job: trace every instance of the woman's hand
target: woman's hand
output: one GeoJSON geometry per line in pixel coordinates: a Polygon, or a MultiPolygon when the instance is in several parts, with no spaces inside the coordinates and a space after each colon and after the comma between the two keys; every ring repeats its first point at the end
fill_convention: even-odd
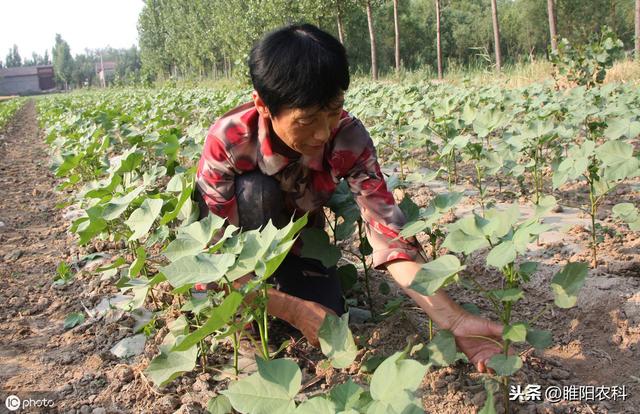
{"type": "Polygon", "coordinates": [[[320,304],[302,299],[285,293],[272,288],[269,288],[268,295],[267,310],[269,314],[287,322],[300,331],[307,339],[310,344],[316,347],[320,346],[318,335],[319,330],[327,314],[335,315],[334,311],[320,304]]]}
{"type": "Polygon", "coordinates": [[[488,371],[487,364],[493,355],[503,352],[503,348],[494,342],[502,343],[502,337],[503,325],[496,323],[484,318],[465,312],[463,312],[450,328],[455,337],[456,343],[458,347],[468,358],[471,363],[476,367],[478,371],[483,373],[488,371]],[[486,337],[481,339],[479,336],[486,337]]]}

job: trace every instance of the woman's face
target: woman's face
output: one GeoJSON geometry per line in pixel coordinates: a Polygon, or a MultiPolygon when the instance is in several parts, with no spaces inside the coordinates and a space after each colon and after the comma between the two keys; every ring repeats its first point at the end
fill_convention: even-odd
{"type": "Polygon", "coordinates": [[[254,91],[254,102],[261,116],[266,117],[270,120],[273,130],[286,145],[298,152],[305,155],[313,155],[323,151],[324,146],[332,137],[332,133],[337,127],[341,117],[344,98],[342,94],[326,108],[284,108],[275,116],[271,115],[267,107],[254,91]]]}

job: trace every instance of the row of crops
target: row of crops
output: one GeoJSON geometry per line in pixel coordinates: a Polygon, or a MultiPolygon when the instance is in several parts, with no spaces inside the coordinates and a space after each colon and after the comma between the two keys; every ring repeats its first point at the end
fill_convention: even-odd
{"type": "MultiPolygon", "coordinates": [[[[349,381],[301,403],[302,373],[296,363],[268,350],[267,282],[299,236],[304,240],[303,255],[320,259],[327,267],[339,263],[338,272],[346,292],[361,287],[371,304],[369,247],[358,210],[345,183],[340,184],[330,203],[328,233],[304,228],[306,216],[279,230],[271,224],[260,230],[242,231],[212,215],[200,220],[197,204],[192,201],[195,169],[207,128],[217,116],[248,99],[248,92],[164,89],[157,91],[113,91],[104,93],[59,96],[38,100],[38,113],[48,142],[55,149],[54,168],[62,189],[72,194],[64,206],[83,211],[70,227],[82,246],[97,239],[125,242],[124,254],[95,272],[112,279],[132,300],[120,306],[132,311],[149,308],[135,329],[153,336],[158,321],[180,313],[166,321],[170,332],[144,374],[160,387],[186,372],[207,367],[209,357],[230,342],[234,351],[229,368],[235,380],[208,405],[211,412],[236,412],[356,413],[423,412],[416,392],[427,369],[451,364],[464,356],[457,352],[453,335],[445,330],[429,331],[429,343],[414,345],[387,358],[370,374],[368,385],[349,381]],[[254,343],[260,355],[257,373],[246,376],[238,368],[238,346],[243,337],[254,343]],[[192,294],[193,284],[215,282],[226,288],[203,297],[192,294]],[[252,271],[254,276],[244,286],[234,288],[233,281],[252,271]],[[171,284],[170,297],[158,295],[160,285],[171,284]],[[245,330],[249,322],[259,327],[255,335],[245,330]],[[247,296],[253,298],[251,306],[242,302],[247,296]]],[[[417,205],[407,196],[400,203],[408,221],[401,235],[425,239],[432,259],[419,272],[411,287],[426,296],[454,282],[488,298],[496,317],[504,323],[502,353],[493,357],[489,365],[496,372],[485,380],[488,397],[482,412],[494,412],[493,392],[522,366],[520,357],[508,353],[509,345],[526,343],[539,349],[551,345],[551,332],[536,329],[534,321],[513,321],[512,314],[525,293],[521,286],[534,276],[539,264],[524,260],[530,243],[550,228],[543,218],[564,196],[563,187],[580,182],[589,196],[583,208],[592,218],[592,266],[597,266],[598,210],[611,190],[639,175],[640,93],[623,85],[557,91],[547,84],[513,90],[421,84],[381,86],[364,83],[350,90],[346,107],[367,124],[383,164],[398,166],[399,174],[389,179],[390,186],[404,188],[438,177],[449,182],[450,190],[433,198],[428,205],[417,205]],[[533,189],[527,195],[535,213],[525,218],[518,203],[496,206],[487,189],[497,184],[533,189]],[[468,181],[477,188],[477,209],[447,226],[441,217],[464,200],[455,183],[468,181]],[[503,275],[501,285],[486,287],[465,271],[465,262],[472,254],[486,252],[486,267],[503,275]]],[[[335,369],[349,368],[359,354],[346,318],[328,317],[320,330],[320,347],[335,369]]],[[[587,263],[569,263],[554,276],[551,286],[557,307],[573,307],[588,270],[587,263]]],[[[640,215],[633,203],[619,203],[612,211],[636,231],[640,226],[640,215]]]]}
{"type": "Polygon", "coordinates": [[[24,100],[19,98],[12,98],[14,99],[0,100],[0,131],[4,128],[13,117],[20,107],[24,104],[24,100]]]}

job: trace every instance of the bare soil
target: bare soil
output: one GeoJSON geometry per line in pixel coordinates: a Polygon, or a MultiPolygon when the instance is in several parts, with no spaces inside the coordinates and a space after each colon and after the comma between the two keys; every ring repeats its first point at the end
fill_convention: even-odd
{"type": "MultiPolygon", "coordinates": [[[[162,390],[152,386],[143,373],[167,331],[161,321],[140,355],[120,359],[109,351],[117,342],[133,335],[134,319],[128,315],[110,313],[98,315],[69,330],[62,326],[68,313],[92,311],[102,300],[119,294],[112,279],[99,280],[90,270],[118,255],[118,246],[100,241],[83,249],[76,246],[75,237],[67,231],[74,213],[56,208],[68,195],[56,190],[57,181],[48,168],[50,153],[37,126],[34,102],[30,101],[0,135],[0,394],[3,400],[11,393],[24,398],[50,398],[56,404],[46,412],[77,413],[205,413],[207,401],[226,385],[223,374],[214,367],[229,359],[229,347],[222,343],[209,359],[208,370],[184,375],[162,390]],[[52,283],[59,262],[71,263],[75,276],[72,283],[58,287],[52,283]]],[[[512,402],[513,413],[639,413],[640,405],[640,236],[607,219],[602,223],[611,229],[600,246],[601,264],[591,271],[576,307],[568,310],[553,309],[541,315],[534,326],[554,332],[554,346],[541,352],[524,346],[515,347],[524,360],[524,368],[514,377],[514,384],[550,386],[625,386],[627,396],[624,400],[540,402],[512,402]]],[[[408,300],[382,321],[355,323],[352,328],[362,349],[357,363],[345,372],[322,368],[322,355],[282,323],[273,322],[273,347],[277,347],[282,339],[292,339],[284,354],[296,360],[303,370],[304,393],[309,396],[345,380],[350,373],[358,383],[366,384],[366,374],[359,372],[361,364],[373,355],[386,356],[405,347],[408,341],[415,343],[428,340],[428,319],[408,300]]],[[[548,286],[554,273],[569,260],[588,260],[588,226],[578,212],[567,208],[554,219],[571,229],[543,240],[533,248],[530,259],[542,262],[539,273],[525,286],[526,298],[516,306],[514,320],[529,321],[554,299],[548,286]]],[[[428,372],[419,391],[428,413],[476,413],[486,398],[480,375],[468,364],[462,363],[428,372]]],[[[483,267],[486,252],[470,256],[467,270],[486,286],[499,286],[499,275],[483,267]]],[[[382,272],[373,272],[374,306],[380,311],[391,300],[401,295],[392,285],[390,294],[379,292],[378,285],[389,277],[382,272]]],[[[488,303],[469,292],[454,286],[448,291],[460,303],[474,303],[485,316],[492,317],[488,303]]],[[[409,192],[415,201],[424,206],[442,188],[425,186],[409,192]]],[[[611,201],[639,200],[637,189],[626,188],[611,201]]],[[[249,372],[252,366],[251,349],[242,358],[249,372]]],[[[457,214],[474,207],[471,200],[457,214]]],[[[492,197],[504,203],[496,188],[492,197]]],[[[354,295],[362,308],[362,293],[354,295]]],[[[156,291],[157,299],[163,300],[162,290],[156,291]]],[[[581,196],[579,187],[574,189],[576,198],[581,196]]]]}

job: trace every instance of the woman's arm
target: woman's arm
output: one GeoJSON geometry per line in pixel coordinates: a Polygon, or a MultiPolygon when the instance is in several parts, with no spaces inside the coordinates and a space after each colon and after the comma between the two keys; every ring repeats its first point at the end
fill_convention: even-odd
{"type": "Polygon", "coordinates": [[[488,362],[493,355],[500,353],[502,349],[495,344],[501,342],[502,338],[503,325],[469,313],[454,301],[441,289],[431,296],[427,296],[420,294],[409,287],[421,267],[420,263],[408,260],[397,260],[387,263],[387,269],[393,278],[404,291],[408,295],[419,305],[440,328],[450,330],[454,335],[458,348],[465,353],[471,363],[475,365],[479,372],[486,372],[488,362]]]}
{"type": "Polygon", "coordinates": [[[421,264],[410,260],[395,260],[386,264],[387,269],[397,284],[402,288],[404,292],[418,304],[440,328],[447,329],[454,327],[459,320],[466,312],[463,308],[451,299],[443,290],[438,290],[433,296],[425,296],[409,288],[416,274],[421,269],[421,264]]]}

